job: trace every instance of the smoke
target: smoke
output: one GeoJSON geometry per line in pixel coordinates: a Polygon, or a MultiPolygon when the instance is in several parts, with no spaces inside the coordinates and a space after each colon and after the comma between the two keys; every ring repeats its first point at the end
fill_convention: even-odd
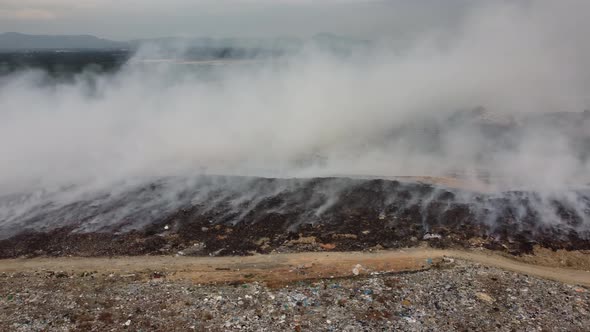
{"type": "Polygon", "coordinates": [[[363,176],[379,177],[463,175],[486,180],[491,187],[553,190],[587,185],[590,115],[581,112],[589,107],[590,45],[583,33],[589,28],[585,15],[590,9],[588,2],[535,1],[516,4],[499,3],[478,6],[452,31],[431,31],[400,50],[395,41],[381,41],[376,47],[344,57],[310,45],[295,55],[276,58],[261,57],[252,61],[185,62],[145,60],[160,59],[162,54],[147,46],[121,70],[113,75],[81,74],[71,82],[51,82],[44,73],[28,71],[0,78],[0,192],[5,194],[47,188],[101,188],[132,179],[203,174],[248,175],[272,177],[363,176]]]}

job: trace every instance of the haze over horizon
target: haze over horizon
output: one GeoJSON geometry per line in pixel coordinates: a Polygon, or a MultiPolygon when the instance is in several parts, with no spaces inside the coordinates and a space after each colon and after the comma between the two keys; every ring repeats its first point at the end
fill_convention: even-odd
{"type": "MultiPolygon", "coordinates": [[[[127,66],[113,76],[82,75],[72,83],[46,86],[38,73],[23,72],[0,80],[0,130],[0,148],[11,157],[0,166],[0,183],[19,185],[40,180],[75,182],[82,178],[124,178],[137,175],[184,174],[204,166],[219,173],[321,176],[327,174],[368,174],[379,175],[440,174],[458,169],[486,167],[504,177],[555,187],[572,183],[584,183],[590,162],[587,155],[578,153],[578,140],[568,138],[572,131],[547,135],[547,130],[533,127],[510,139],[508,146],[492,145],[479,131],[460,130],[445,125],[433,148],[426,136],[416,136],[408,129],[427,119],[435,120],[447,112],[483,106],[493,111],[536,114],[546,112],[581,111],[589,108],[589,71],[590,45],[579,29],[589,25],[585,13],[590,12],[590,3],[576,2],[577,6],[562,6],[550,1],[524,2],[516,4],[500,1],[472,8],[459,29],[449,36],[444,29],[415,39],[403,48],[376,48],[357,57],[344,58],[311,48],[279,66],[267,63],[255,68],[228,67],[188,69],[165,65],[127,66]],[[325,159],[310,164],[300,163],[318,155],[325,159]],[[547,167],[535,172],[539,164],[547,167]],[[489,151],[484,160],[481,151],[489,151]]],[[[401,2],[367,2],[333,1],[325,5],[346,8],[357,6],[402,6],[401,2]]],[[[155,50],[139,50],[137,58],[159,57],[155,50]]],[[[264,1],[240,1],[245,5],[262,8],[264,1]]],[[[239,1],[223,1],[225,13],[239,1]]],[[[249,19],[257,15],[241,9],[240,13],[249,19]]],[[[274,33],[279,33],[283,22],[274,22],[274,33]]],[[[48,4],[42,1],[27,1],[22,4],[48,4]]],[[[293,1],[284,1],[280,6],[295,6],[293,1]]],[[[296,26],[303,29],[313,26],[301,23],[296,26]]],[[[218,28],[224,29],[226,21],[219,21],[218,28]]],[[[427,23],[441,22],[443,16],[427,23]]],[[[305,1],[301,6],[316,6],[305,1]]],[[[336,30],[340,34],[347,34],[347,30],[336,30]]],[[[67,24],[67,18],[56,20],[67,24]]],[[[171,32],[164,27],[161,34],[171,32]]]]}
{"type": "Polygon", "coordinates": [[[330,0],[321,2],[286,0],[277,1],[261,0],[227,0],[219,1],[203,0],[199,1],[177,0],[163,2],[150,0],[107,1],[39,0],[5,0],[0,3],[0,32],[16,32],[53,35],[72,34],[87,34],[119,41],[134,39],[166,37],[170,36],[187,37],[270,37],[285,36],[308,37],[324,32],[346,35],[357,38],[388,39],[410,38],[418,34],[449,29],[461,22],[469,11],[476,7],[466,0],[453,0],[442,3],[427,1],[330,0]]]}

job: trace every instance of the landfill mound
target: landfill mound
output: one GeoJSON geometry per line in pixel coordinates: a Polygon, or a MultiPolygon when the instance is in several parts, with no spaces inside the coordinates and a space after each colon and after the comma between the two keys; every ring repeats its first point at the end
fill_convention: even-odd
{"type": "Polygon", "coordinates": [[[101,256],[158,254],[201,255],[246,255],[256,253],[314,251],[343,251],[410,247],[424,245],[437,248],[462,248],[483,247],[516,255],[532,252],[535,246],[553,249],[580,250],[590,249],[590,194],[586,189],[547,193],[528,191],[485,192],[433,181],[337,178],[285,179],[225,176],[198,176],[190,178],[171,177],[144,182],[129,183],[90,192],[77,187],[62,188],[56,191],[3,197],[0,201],[0,233],[5,235],[0,242],[0,258],[44,256],[101,256]]]}

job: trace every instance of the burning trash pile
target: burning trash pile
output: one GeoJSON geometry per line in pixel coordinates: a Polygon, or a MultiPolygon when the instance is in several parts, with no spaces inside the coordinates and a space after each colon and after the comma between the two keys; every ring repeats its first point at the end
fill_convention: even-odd
{"type": "Polygon", "coordinates": [[[193,178],[165,178],[145,184],[126,185],[116,190],[83,195],[75,195],[76,188],[68,188],[58,192],[6,197],[0,204],[3,217],[0,221],[0,257],[80,255],[84,256],[161,254],[226,256],[259,253],[333,250],[340,251],[411,247],[425,245],[438,248],[462,248],[483,247],[517,255],[531,252],[535,246],[557,249],[577,250],[590,249],[590,194],[584,190],[550,193],[521,191],[487,192],[417,181],[338,178],[289,179],[217,176],[201,176],[193,178]]]}

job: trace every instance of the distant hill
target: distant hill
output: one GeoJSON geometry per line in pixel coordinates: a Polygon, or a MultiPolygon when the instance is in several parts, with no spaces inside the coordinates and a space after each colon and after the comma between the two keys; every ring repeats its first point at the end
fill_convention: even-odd
{"type": "Polygon", "coordinates": [[[100,38],[90,35],[33,35],[14,32],[0,33],[0,51],[47,50],[115,50],[123,49],[134,50],[143,45],[153,45],[170,52],[190,50],[194,53],[217,57],[219,52],[224,55],[231,49],[235,56],[242,57],[239,52],[251,55],[270,54],[282,54],[302,50],[306,44],[338,53],[347,53],[352,51],[365,50],[371,48],[371,41],[350,38],[327,33],[317,34],[309,39],[302,39],[295,37],[284,36],[275,38],[206,38],[172,37],[140,39],[121,42],[100,38]]]}
{"type": "Polygon", "coordinates": [[[308,39],[304,39],[290,36],[283,36],[272,38],[213,38],[203,37],[199,38],[185,37],[171,37],[139,39],[129,41],[130,45],[137,47],[144,44],[152,44],[162,46],[169,49],[190,47],[203,48],[228,48],[249,49],[300,50],[306,44],[321,47],[325,47],[339,49],[350,49],[369,48],[373,43],[369,40],[358,39],[327,33],[319,33],[308,39]]]}
{"type": "Polygon", "coordinates": [[[0,33],[0,50],[28,50],[51,49],[115,49],[128,48],[128,43],[108,40],[89,35],[31,35],[14,32],[0,33]]]}

